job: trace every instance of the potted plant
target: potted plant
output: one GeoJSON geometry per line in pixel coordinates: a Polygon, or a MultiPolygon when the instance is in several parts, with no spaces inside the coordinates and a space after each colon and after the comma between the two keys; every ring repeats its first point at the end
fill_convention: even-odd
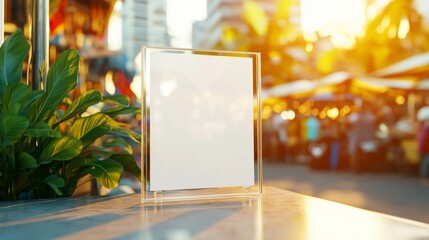
{"type": "Polygon", "coordinates": [[[45,90],[33,90],[26,84],[22,83],[22,66],[30,46],[21,31],[17,31],[6,40],[0,49],[0,200],[15,200],[29,197],[33,199],[71,196],[76,188],[78,180],[88,175],[93,176],[103,186],[111,189],[117,187],[123,171],[128,171],[140,180],[140,170],[132,154],[131,149],[127,142],[120,138],[104,140],[99,144],[95,144],[96,140],[108,136],[116,136],[129,138],[138,144],[141,136],[123,124],[112,119],[121,114],[136,113],[140,109],[129,106],[129,99],[125,96],[104,96],[98,91],[92,90],[85,93],[72,101],[68,98],[68,93],[75,88],[77,81],[80,57],[76,50],[68,50],[63,53],[47,72],[45,90]],[[93,114],[85,113],[88,108],[99,103],[110,104],[108,108],[93,114]],[[117,149],[112,152],[112,146],[117,149]]]}

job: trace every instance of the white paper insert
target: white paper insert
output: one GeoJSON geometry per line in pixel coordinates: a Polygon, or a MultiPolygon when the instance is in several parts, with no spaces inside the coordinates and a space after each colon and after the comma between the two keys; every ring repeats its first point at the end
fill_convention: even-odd
{"type": "Polygon", "coordinates": [[[149,78],[150,98],[150,190],[154,191],[238,186],[249,186],[254,185],[254,157],[253,112],[253,75],[252,58],[155,52],[150,54],[149,78]]]}

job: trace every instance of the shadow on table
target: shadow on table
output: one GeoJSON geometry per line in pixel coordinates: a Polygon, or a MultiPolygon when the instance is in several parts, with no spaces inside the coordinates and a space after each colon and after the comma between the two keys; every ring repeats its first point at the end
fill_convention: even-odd
{"type": "MultiPolygon", "coordinates": [[[[107,222],[122,218],[124,214],[115,214],[114,208],[120,209],[120,199],[125,195],[117,195],[113,196],[85,197],[80,198],[52,199],[26,201],[6,202],[0,203],[0,225],[1,239],[24,239],[29,236],[35,236],[42,239],[60,237],[74,232],[104,224],[107,222]],[[93,209],[90,205],[94,205],[93,209]]],[[[133,205],[139,205],[138,199],[133,205]]]]}
{"type": "Polygon", "coordinates": [[[208,200],[161,203],[150,206],[142,207],[142,219],[143,223],[141,228],[133,232],[117,237],[116,239],[158,239],[162,240],[167,239],[190,239],[221,222],[225,219],[244,211],[257,212],[258,201],[261,200],[257,198],[224,199],[220,201],[206,201],[208,200]]]}

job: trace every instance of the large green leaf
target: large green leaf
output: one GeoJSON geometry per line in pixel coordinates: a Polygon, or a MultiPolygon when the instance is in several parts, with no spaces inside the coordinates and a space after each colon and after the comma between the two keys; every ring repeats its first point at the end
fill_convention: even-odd
{"type": "Polygon", "coordinates": [[[91,146],[87,148],[80,154],[80,157],[91,157],[95,158],[99,160],[110,158],[110,157],[112,154],[112,152],[105,149],[101,147],[93,146],[91,146]]]}
{"type": "Polygon", "coordinates": [[[110,132],[110,127],[108,123],[109,118],[105,115],[101,113],[97,113],[89,116],[77,119],[72,126],[69,131],[70,135],[78,139],[82,140],[85,146],[93,141],[98,138],[110,132]]]}
{"type": "Polygon", "coordinates": [[[43,90],[32,90],[28,95],[26,99],[22,102],[21,111],[19,112],[23,115],[27,115],[28,110],[30,105],[35,101],[39,99],[39,98],[43,96],[44,92],[43,90]]]}
{"type": "Polygon", "coordinates": [[[43,122],[39,122],[27,129],[27,130],[24,135],[26,136],[33,137],[41,137],[60,138],[61,136],[61,134],[57,131],[53,130],[47,123],[43,122]]]}
{"type": "Polygon", "coordinates": [[[65,121],[73,117],[78,114],[85,112],[87,108],[91,106],[101,102],[102,100],[102,96],[100,92],[95,90],[90,90],[79,97],[75,100],[74,100],[58,123],[65,121]]]}
{"type": "Polygon", "coordinates": [[[117,106],[119,107],[111,108],[103,111],[101,112],[111,117],[115,117],[119,115],[128,114],[138,113],[140,110],[140,108],[138,107],[129,107],[117,106]]]}
{"type": "Polygon", "coordinates": [[[73,50],[67,50],[62,53],[58,59],[49,70],[47,78],[46,91],[43,96],[32,104],[32,107],[30,111],[30,116],[33,123],[47,120],[55,111],[64,98],[76,85],[79,66],[79,60],[80,58],[77,50],[71,49],[73,50]]]}
{"type": "Polygon", "coordinates": [[[37,167],[37,163],[35,158],[28,153],[26,152],[20,152],[17,159],[16,160],[16,165],[18,169],[23,168],[35,168],[37,167]]]}
{"type": "Polygon", "coordinates": [[[6,93],[3,99],[3,104],[7,110],[8,109],[9,109],[13,103],[17,103],[21,104],[22,101],[26,98],[27,98],[30,93],[31,89],[29,86],[20,82],[16,82],[16,83],[9,84],[6,89],[6,93]]]}
{"type": "Polygon", "coordinates": [[[112,189],[117,187],[123,171],[123,166],[119,163],[113,160],[107,159],[108,160],[96,161],[88,164],[91,168],[87,170],[87,174],[88,173],[97,178],[97,179],[103,186],[107,188],[112,189]]]}
{"type": "Polygon", "coordinates": [[[44,164],[49,163],[53,161],[66,161],[71,159],[77,156],[81,153],[82,149],[82,142],[77,139],[72,137],[64,136],[63,138],[57,139],[52,140],[43,150],[41,154],[39,159],[40,163],[44,164]]]}
{"type": "Polygon", "coordinates": [[[30,46],[24,36],[22,31],[18,30],[10,36],[3,44],[0,49],[0,96],[3,96],[5,94],[7,85],[17,82],[21,82],[23,62],[30,48],[30,46]]]}
{"type": "Polygon", "coordinates": [[[124,125],[120,123],[112,119],[113,118],[108,117],[108,123],[111,128],[112,128],[111,133],[119,136],[128,137],[130,138],[137,143],[140,143],[141,141],[141,136],[136,132],[131,129],[122,126],[124,125]]]}
{"type": "MultiPolygon", "coordinates": [[[[68,171],[67,176],[71,176],[76,174],[80,170],[85,167],[88,167],[88,164],[97,160],[91,157],[90,158],[76,157],[71,160],[68,165],[67,170],[68,171]]],[[[83,173],[84,174],[80,176],[82,177],[83,176],[89,173],[83,173]]]]}
{"type": "Polygon", "coordinates": [[[133,150],[129,143],[124,139],[122,138],[109,138],[102,142],[102,147],[105,148],[111,148],[116,152],[118,152],[118,148],[122,151],[129,153],[127,154],[132,154],[133,152],[133,150]]]}
{"type": "Polygon", "coordinates": [[[50,186],[53,191],[58,195],[63,195],[63,193],[58,189],[65,186],[65,182],[64,179],[55,175],[50,175],[42,180],[42,182],[43,182],[50,186]]]}
{"type": "Polygon", "coordinates": [[[111,133],[120,136],[124,137],[128,137],[134,141],[134,142],[139,143],[141,142],[141,136],[133,130],[128,128],[111,128],[113,129],[109,132],[111,133]]]}
{"type": "Polygon", "coordinates": [[[110,159],[112,159],[118,162],[123,166],[125,171],[130,173],[141,181],[141,170],[137,164],[137,163],[133,156],[129,154],[123,153],[119,153],[111,156],[110,159]]]}
{"type": "Polygon", "coordinates": [[[104,96],[103,98],[103,102],[113,104],[117,104],[125,107],[129,106],[130,102],[128,96],[124,95],[115,95],[113,96],[104,96]]]}
{"type": "Polygon", "coordinates": [[[11,145],[17,142],[22,136],[27,128],[29,124],[29,122],[25,117],[13,115],[6,115],[0,119],[0,147],[11,145]]]}
{"type": "Polygon", "coordinates": [[[21,103],[17,102],[12,102],[7,105],[9,106],[6,106],[2,104],[0,104],[0,117],[2,117],[8,115],[19,115],[19,111],[21,107],[21,103]]]}

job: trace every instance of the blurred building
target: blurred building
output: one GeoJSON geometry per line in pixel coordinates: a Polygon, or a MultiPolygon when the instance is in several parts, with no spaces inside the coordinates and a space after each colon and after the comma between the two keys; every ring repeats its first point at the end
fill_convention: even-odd
{"type": "Polygon", "coordinates": [[[123,51],[129,59],[134,59],[140,51],[143,45],[154,46],[169,46],[169,41],[167,32],[166,15],[166,0],[129,0],[124,1],[123,12],[123,51]]]}
{"type": "MultiPolygon", "coordinates": [[[[248,24],[246,24],[242,17],[244,10],[244,0],[207,0],[207,16],[206,20],[194,23],[193,28],[193,48],[203,48],[208,49],[213,48],[222,37],[224,31],[227,27],[231,27],[246,35],[249,31],[248,24]]],[[[278,4],[276,0],[260,0],[256,2],[268,15],[272,15],[276,10],[278,4]]]]}

